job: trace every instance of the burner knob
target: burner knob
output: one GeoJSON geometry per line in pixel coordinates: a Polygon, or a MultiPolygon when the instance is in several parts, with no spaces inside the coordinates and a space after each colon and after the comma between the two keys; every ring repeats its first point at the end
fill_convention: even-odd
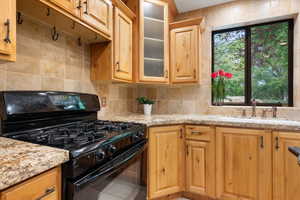
{"type": "Polygon", "coordinates": [[[99,149],[96,153],[96,157],[99,161],[100,160],[104,159],[106,154],[105,153],[102,149],[99,149]]]}
{"type": "Polygon", "coordinates": [[[139,131],[138,134],[139,137],[142,138],[144,137],[145,133],[143,131],[139,131]]]}
{"type": "Polygon", "coordinates": [[[112,154],[116,152],[117,148],[113,145],[109,145],[108,150],[109,153],[112,154]]]}

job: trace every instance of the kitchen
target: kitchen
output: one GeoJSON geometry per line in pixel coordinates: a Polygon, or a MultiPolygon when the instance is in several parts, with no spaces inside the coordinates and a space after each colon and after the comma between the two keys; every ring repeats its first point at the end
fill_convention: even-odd
{"type": "MultiPolygon", "coordinates": [[[[299,86],[300,27],[298,18],[300,0],[222,0],[218,1],[196,0],[191,1],[177,0],[3,0],[0,4],[0,38],[0,89],[1,93],[0,110],[1,122],[0,153],[0,200],[59,199],[119,199],[207,199],[297,200],[300,195],[297,189],[300,183],[296,175],[300,172],[296,147],[300,147],[299,86]],[[84,121],[68,128],[72,130],[93,130],[93,139],[97,140],[98,134],[106,128],[106,132],[133,133],[121,144],[104,147],[94,157],[101,157],[101,168],[109,163],[119,167],[119,151],[111,147],[123,146],[130,143],[132,148],[122,151],[124,162],[132,158],[133,165],[120,168],[114,175],[128,176],[131,183],[125,183],[124,179],[109,181],[108,195],[100,186],[104,180],[81,187],[78,181],[87,176],[95,167],[86,155],[94,150],[95,146],[75,150],[67,146],[56,146],[60,141],[67,142],[66,135],[74,136],[64,129],[56,129],[58,125],[84,121]],[[144,115],[144,103],[152,105],[152,115],[144,115]],[[35,130],[51,131],[49,127],[54,128],[49,136],[31,131],[35,130]],[[96,120],[100,121],[92,124],[84,122],[96,120]],[[69,180],[76,189],[68,186],[69,180]],[[78,156],[79,150],[85,151],[78,156]]],[[[82,143],[86,138],[79,137],[71,140],[82,143]]]]}

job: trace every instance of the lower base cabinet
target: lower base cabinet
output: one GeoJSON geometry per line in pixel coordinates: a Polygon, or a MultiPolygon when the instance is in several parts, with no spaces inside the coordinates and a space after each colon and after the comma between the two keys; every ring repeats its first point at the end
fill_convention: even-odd
{"type": "Polygon", "coordinates": [[[184,191],[183,190],[184,184],[184,133],[183,126],[170,126],[166,127],[155,127],[149,129],[149,149],[148,156],[149,160],[148,165],[148,199],[153,199],[184,191]]]}
{"type": "Polygon", "coordinates": [[[58,167],[53,169],[39,175],[24,182],[5,190],[4,191],[0,193],[0,200],[60,200],[61,198],[61,169],[62,168],[58,167]]]}
{"type": "Polygon", "coordinates": [[[149,129],[148,175],[148,199],[175,199],[173,197],[186,196],[194,200],[214,199],[221,200],[300,200],[300,165],[297,157],[288,150],[289,147],[300,147],[300,133],[257,129],[236,128],[222,127],[213,127],[197,125],[191,125],[179,126],[174,126],[154,127],[149,129]]]}
{"type": "Polygon", "coordinates": [[[217,179],[216,184],[217,190],[217,199],[228,200],[272,200],[272,167],[271,138],[271,131],[237,128],[217,128],[216,131],[217,139],[216,144],[217,148],[216,157],[216,167],[217,179]]]}
{"type": "Polygon", "coordinates": [[[291,153],[288,149],[290,147],[300,147],[300,133],[282,132],[274,132],[273,137],[273,180],[273,189],[274,193],[273,200],[300,200],[300,177],[299,179],[300,171],[300,166],[297,157],[291,153]]]}
{"type": "Polygon", "coordinates": [[[186,169],[185,173],[186,177],[186,192],[197,194],[203,196],[207,196],[213,198],[215,197],[215,132],[213,128],[206,126],[186,126],[186,169]]]}

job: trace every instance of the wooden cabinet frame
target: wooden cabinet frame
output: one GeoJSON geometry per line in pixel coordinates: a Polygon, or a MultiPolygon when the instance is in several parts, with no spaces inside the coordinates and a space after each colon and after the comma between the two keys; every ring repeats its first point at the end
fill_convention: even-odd
{"type": "Polygon", "coordinates": [[[0,60],[11,61],[16,61],[16,1],[14,0],[5,0],[0,3],[1,7],[0,8],[0,37],[1,35],[0,42],[0,60]],[[6,42],[3,40],[7,39],[7,41],[6,42]]]}
{"type": "Polygon", "coordinates": [[[170,72],[169,67],[169,19],[169,14],[168,3],[160,0],[140,0],[140,9],[139,16],[140,14],[139,22],[140,20],[139,28],[140,32],[139,37],[140,37],[139,46],[139,68],[138,66],[139,72],[139,77],[138,81],[141,82],[145,82],[152,83],[150,82],[161,83],[169,83],[169,76],[170,72]],[[162,6],[164,6],[164,59],[164,76],[162,77],[155,77],[145,76],[144,73],[144,12],[143,3],[147,2],[155,4],[162,6]]]}
{"type": "Polygon", "coordinates": [[[183,27],[171,30],[171,36],[170,53],[171,63],[170,67],[171,73],[171,84],[182,83],[197,83],[199,79],[199,46],[200,44],[199,39],[200,35],[199,26],[195,25],[191,26],[183,27]],[[183,36],[181,35],[185,34],[185,40],[189,36],[190,41],[180,41],[177,35],[183,36]],[[180,48],[176,48],[179,42],[186,43],[190,44],[185,44],[180,48]],[[182,63],[177,63],[180,58],[182,63]],[[189,54],[185,53],[189,50],[189,54]]]}

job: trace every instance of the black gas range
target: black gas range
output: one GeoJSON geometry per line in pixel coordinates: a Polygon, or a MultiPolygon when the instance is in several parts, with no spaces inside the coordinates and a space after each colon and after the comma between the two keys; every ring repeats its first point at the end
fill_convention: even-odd
{"type": "Polygon", "coordinates": [[[138,158],[145,149],[147,142],[145,138],[145,125],[133,123],[117,122],[97,120],[97,113],[100,109],[99,99],[96,95],[88,94],[60,92],[38,91],[8,91],[0,93],[1,136],[23,141],[65,149],[69,151],[70,155],[70,161],[62,165],[63,195],[63,199],[70,200],[98,200],[103,186],[109,182],[109,178],[118,174],[134,160],[138,158]]]}

